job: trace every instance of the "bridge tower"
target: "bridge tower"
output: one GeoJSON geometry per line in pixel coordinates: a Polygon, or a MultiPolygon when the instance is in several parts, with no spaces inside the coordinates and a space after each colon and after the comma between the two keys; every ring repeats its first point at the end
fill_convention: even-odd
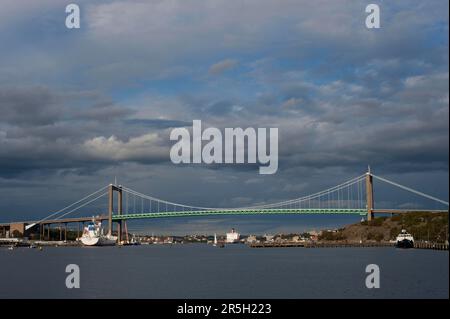
{"type": "MultiPolygon", "coordinates": [[[[118,200],[117,205],[118,203],[118,207],[117,211],[118,215],[122,215],[123,205],[122,206],[123,201],[122,192],[122,188],[120,185],[116,187],[116,191],[118,192],[118,200]]],[[[120,243],[122,239],[122,220],[118,220],[117,231],[118,235],[118,242],[120,243]]]]}
{"type": "Polygon", "coordinates": [[[373,210],[374,208],[373,187],[373,177],[370,170],[370,165],[366,174],[366,197],[367,205],[366,203],[367,213],[367,220],[370,221],[374,218],[373,210]]]}
{"type": "MultiPolygon", "coordinates": [[[[113,223],[112,219],[114,207],[114,191],[118,192],[118,204],[117,213],[118,215],[122,215],[123,209],[123,198],[122,189],[121,185],[117,186],[114,184],[110,184],[109,187],[108,210],[108,234],[112,236],[113,228],[113,223]]],[[[122,227],[122,222],[120,219],[118,222],[118,239],[119,243],[121,241],[122,227]]]]}

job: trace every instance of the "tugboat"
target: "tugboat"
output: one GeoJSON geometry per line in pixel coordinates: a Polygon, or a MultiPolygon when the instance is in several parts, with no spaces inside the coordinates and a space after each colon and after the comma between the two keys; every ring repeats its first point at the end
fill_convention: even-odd
{"type": "Polygon", "coordinates": [[[117,238],[116,236],[106,235],[103,234],[103,230],[101,227],[101,222],[97,222],[93,219],[83,231],[83,235],[79,239],[83,245],[88,246],[112,246],[116,244],[117,238]]]}
{"type": "Polygon", "coordinates": [[[414,239],[412,235],[408,233],[407,233],[405,229],[403,229],[396,239],[396,247],[399,248],[413,248],[414,246],[414,239]]]}

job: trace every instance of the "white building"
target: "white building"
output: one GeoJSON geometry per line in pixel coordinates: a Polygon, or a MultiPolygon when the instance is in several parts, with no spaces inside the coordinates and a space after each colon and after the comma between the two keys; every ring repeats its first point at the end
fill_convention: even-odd
{"type": "Polygon", "coordinates": [[[226,233],[226,243],[234,243],[238,242],[240,238],[240,234],[236,232],[234,228],[228,233],[226,233]]]}
{"type": "Polygon", "coordinates": [[[248,236],[246,241],[248,242],[246,243],[253,243],[257,242],[257,239],[255,235],[250,235],[251,236],[248,236]]]}

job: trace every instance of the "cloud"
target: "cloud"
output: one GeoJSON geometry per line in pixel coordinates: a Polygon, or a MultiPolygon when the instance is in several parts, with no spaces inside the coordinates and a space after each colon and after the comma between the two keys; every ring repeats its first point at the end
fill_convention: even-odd
{"type": "Polygon", "coordinates": [[[105,102],[101,103],[95,104],[93,106],[87,109],[81,110],[78,112],[74,112],[74,117],[81,119],[101,121],[101,122],[108,121],[115,119],[119,119],[130,116],[132,112],[131,110],[123,107],[118,106],[111,102],[105,102]]]}
{"type": "Polygon", "coordinates": [[[131,138],[127,141],[122,141],[113,135],[108,138],[102,137],[95,137],[84,142],[83,147],[88,155],[94,158],[109,161],[136,161],[140,162],[163,161],[167,161],[169,152],[168,147],[163,145],[165,143],[158,134],[153,133],[131,138]]]}
{"type": "Polygon", "coordinates": [[[60,107],[58,106],[56,97],[49,92],[46,88],[36,87],[28,90],[24,90],[15,88],[0,88],[0,122],[12,124],[29,124],[42,125],[51,124],[60,119],[63,113],[60,107]]]}
{"type": "Polygon", "coordinates": [[[231,59],[225,59],[210,66],[208,73],[211,75],[219,75],[234,68],[235,68],[238,63],[238,61],[231,59]]]}
{"type": "Polygon", "coordinates": [[[136,113],[130,108],[120,106],[95,91],[87,92],[57,91],[41,86],[32,87],[0,88],[0,163],[0,175],[11,177],[31,174],[36,171],[85,170],[97,171],[109,165],[115,165],[120,161],[131,161],[151,163],[160,162],[168,159],[168,146],[163,143],[159,134],[166,135],[164,131],[149,133],[149,131],[167,128],[167,124],[176,125],[183,122],[177,121],[164,121],[156,119],[141,120],[140,125],[126,119],[136,113]],[[118,136],[102,137],[117,131],[118,136]]]}

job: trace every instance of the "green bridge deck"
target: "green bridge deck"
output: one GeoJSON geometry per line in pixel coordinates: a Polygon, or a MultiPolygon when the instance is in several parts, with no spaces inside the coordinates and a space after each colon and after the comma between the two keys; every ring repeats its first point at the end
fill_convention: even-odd
{"type": "Polygon", "coordinates": [[[309,209],[306,208],[302,209],[265,209],[231,210],[212,210],[190,211],[155,212],[151,213],[138,213],[118,215],[113,213],[112,220],[142,219],[153,218],[181,217],[204,216],[212,216],[235,215],[258,215],[281,214],[351,214],[355,215],[355,214],[363,216],[367,215],[367,210],[363,209],[309,209]]]}

